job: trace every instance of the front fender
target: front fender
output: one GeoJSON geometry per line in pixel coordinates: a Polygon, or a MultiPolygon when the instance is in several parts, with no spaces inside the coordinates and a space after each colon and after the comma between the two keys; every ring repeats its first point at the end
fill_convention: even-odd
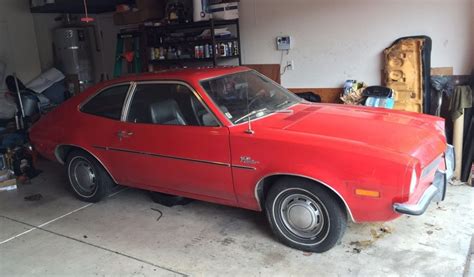
{"type": "Polygon", "coordinates": [[[270,176],[296,176],[309,179],[328,188],[340,197],[354,222],[391,220],[398,215],[392,211],[392,205],[401,194],[402,186],[398,185],[403,183],[406,175],[406,166],[411,158],[404,155],[346,140],[312,136],[311,140],[293,137],[287,138],[281,135],[272,137],[276,139],[259,138],[257,131],[254,136],[244,135],[231,137],[232,157],[233,165],[243,165],[240,156],[250,157],[255,163],[250,170],[237,168],[233,169],[236,194],[242,206],[261,211],[261,205],[259,195],[259,187],[264,179],[270,176]],[[379,192],[380,196],[376,198],[356,195],[356,189],[372,190],[379,192]]]}

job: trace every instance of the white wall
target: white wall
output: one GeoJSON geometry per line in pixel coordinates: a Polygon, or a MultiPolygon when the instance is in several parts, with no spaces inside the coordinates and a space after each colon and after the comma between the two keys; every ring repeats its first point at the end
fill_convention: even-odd
{"type": "Polygon", "coordinates": [[[275,50],[275,37],[279,35],[291,35],[296,43],[285,60],[294,60],[296,70],[287,72],[282,78],[283,85],[287,87],[340,87],[345,79],[355,79],[362,80],[369,84],[379,84],[381,79],[382,61],[382,51],[399,37],[415,35],[428,35],[433,39],[432,67],[453,66],[455,74],[468,74],[472,66],[471,55],[473,47],[474,35],[471,18],[474,14],[471,0],[291,0],[241,0],[240,13],[243,59],[243,63],[280,63],[281,53],[275,50]]]}
{"type": "MultiPolygon", "coordinates": [[[[243,63],[280,63],[281,53],[275,50],[275,37],[279,35],[291,35],[296,43],[288,56],[284,56],[284,63],[288,60],[295,60],[295,70],[286,72],[282,79],[283,85],[294,88],[303,87],[340,87],[345,79],[360,79],[370,84],[379,84],[382,70],[382,51],[399,37],[414,35],[429,35],[433,40],[432,67],[453,66],[455,74],[468,74],[474,62],[474,21],[470,21],[474,14],[473,0],[244,0],[240,1],[240,11],[243,63]]],[[[56,15],[35,14],[34,19],[42,69],[48,69],[53,63],[51,31],[59,25],[53,20],[56,15]]],[[[112,72],[115,52],[115,35],[119,28],[114,26],[110,14],[99,15],[96,22],[103,34],[103,58],[100,72],[112,72]]]]}
{"type": "MultiPolygon", "coordinates": [[[[36,76],[40,73],[40,63],[37,49],[37,45],[32,16],[29,10],[29,0],[0,0],[0,60],[3,60],[7,65],[7,74],[16,71],[19,78],[26,83],[36,76]]],[[[0,91],[4,85],[3,80],[0,80],[0,91]]]]}
{"type": "Polygon", "coordinates": [[[39,60],[40,58],[41,68],[43,71],[53,67],[54,63],[53,46],[53,30],[62,25],[62,21],[55,21],[56,16],[57,17],[61,15],[57,14],[37,14],[33,14],[34,28],[35,26],[36,37],[38,44],[39,60]]]}
{"type": "Polygon", "coordinates": [[[474,0],[471,0],[471,63],[472,73],[474,73],[474,0]]]}

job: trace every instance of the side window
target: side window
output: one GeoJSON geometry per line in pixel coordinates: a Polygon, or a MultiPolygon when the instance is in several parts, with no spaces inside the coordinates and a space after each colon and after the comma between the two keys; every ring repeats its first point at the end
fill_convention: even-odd
{"type": "Polygon", "coordinates": [[[133,96],[127,118],[127,122],[169,125],[206,126],[219,126],[214,116],[209,113],[188,87],[177,84],[139,84],[133,96]]]}
{"type": "Polygon", "coordinates": [[[95,96],[82,106],[81,111],[85,113],[117,120],[120,120],[122,109],[129,87],[129,85],[119,85],[121,86],[116,86],[106,89],[95,96]]]}

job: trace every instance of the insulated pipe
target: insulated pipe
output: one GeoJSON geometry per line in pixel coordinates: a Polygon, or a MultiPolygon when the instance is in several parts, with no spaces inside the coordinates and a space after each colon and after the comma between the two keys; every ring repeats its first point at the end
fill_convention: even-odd
{"type": "Polygon", "coordinates": [[[464,114],[463,114],[457,118],[454,122],[454,128],[453,140],[453,144],[455,152],[456,167],[454,173],[454,178],[457,180],[461,180],[462,158],[463,143],[464,125],[464,114]]]}

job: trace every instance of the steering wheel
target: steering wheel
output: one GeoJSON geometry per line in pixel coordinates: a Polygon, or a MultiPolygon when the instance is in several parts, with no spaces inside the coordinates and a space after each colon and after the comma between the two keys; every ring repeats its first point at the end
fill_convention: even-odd
{"type": "Polygon", "coordinates": [[[258,104],[262,104],[263,100],[266,96],[266,92],[264,90],[260,90],[253,99],[249,101],[249,105],[248,103],[249,108],[251,108],[257,105],[258,104]]]}

